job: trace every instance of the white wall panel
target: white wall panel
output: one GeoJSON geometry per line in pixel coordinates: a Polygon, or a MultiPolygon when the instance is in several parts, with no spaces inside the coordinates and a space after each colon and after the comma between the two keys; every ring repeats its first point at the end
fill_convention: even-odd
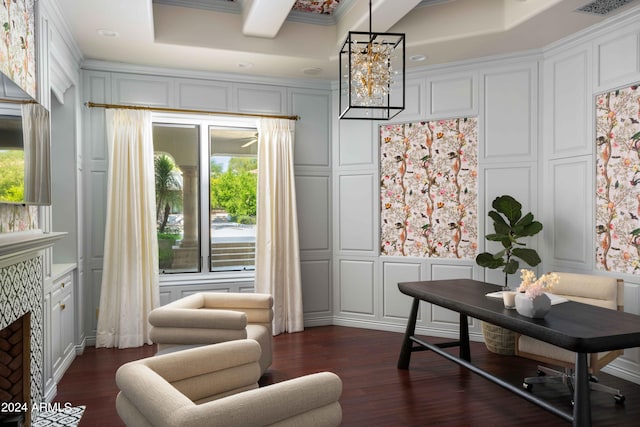
{"type": "Polygon", "coordinates": [[[329,250],[329,219],[331,214],[329,209],[330,205],[329,196],[329,177],[323,176],[296,176],[296,191],[299,232],[299,240],[300,250],[329,250]]]}
{"type": "Polygon", "coordinates": [[[314,313],[327,313],[331,311],[330,272],[330,262],[327,260],[320,260],[316,261],[301,261],[301,274],[304,314],[314,313]]]}
{"type": "Polygon", "coordinates": [[[383,294],[383,316],[388,318],[407,319],[409,314],[413,298],[401,293],[398,288],[398,282],[410,282],[423,280],[422,269],[422,262],[395,262],[383,261],[382,268],[383,294]]]}
{"type": "Polygon", "coordinates": [[[473,279],[473,265],[471,264],[466,265],[442,264],[433,264],[431,267],[431,280],[438,280],[461,279],[473,279]]]}
{"type": "Polygon", "coordinates": [[[477,78],[475,74],[469,75],[450,75],[429,80],[429,95],[428,99],[430,99],[429,112],[429,116],[445,117],[456,116],[473,115],[477,114],[476,101],[475,93],[476,95],[477,78]]]}
{"type": "MultiPolygon", "coordinates": [[[[482,198],[479,217],[480,225],[479,237],[494,232],[493,221],[487,214],[492,209],[492,202],[497,196],[510,195],[522,204],[523,214],[531,211],[536,219],[541,218],[541,213],[537,209],[537,182],[534,164],[513,164],[508,167],[501,167],[485,168],[483,172],[484,188],[479,191],[482,198]]],[[[500,270],[482,269],[484,276],[483,280],[490,283],[504,285],[504,273],[500,270]]],[[[499,243],[486,241],[483,237],[479,239],[479,252],[487,251],[494,253],[502,247],[499,243]]],[[[511,275],[509,283],[513,285],[519,282],[519,275],[511,275]]],[[[528,247],[532,247],[533,239],[524,239],[528,247]]]]}
{"type": "Polygon", "coordinates": [[[113,74],[113,103],[122,104],[143,105],[157,107],[171,107],[173,99],[173,86],[171,80],[167,78],[124,74],[113,74]]]}
{"type": "Polygon", "coordinates": [[[377,132],[378,127],[372,125],[372,122],[364,120],[340,120],[338,124],[339,126],[339,143],[338,162],[339,166],[345,166],[364,165],[373,166],[375,160],[378,156],[373,154],[378,148],[378,136],[373,132],[377,132]]]}
{"type": "Polygon", "coordinates": [[[292,90],[290,97],[291,113],[300,116],[295,125],[295,166],[313,166],[330,167],[330,142],[331,128],[330,95],[325,91],[312,91],[292,90]]]}
{"type": "Polygon", "coordinates": [[[591,149],[589,117],[591,97],[589,72],[590,74],[590,66],[589,51],[582,50],[571,56],[551,59],[546,66],[549,71],[545,77],[550,82],[545,89],[548,93],[550,103],[546,104],[549,110],[544,112],[552,132],[552,143],[553,151],[550,155],[559,155],[571,153],[576,154],[587,153],[591,149]]]}
{"type": "MultiPolygon", "coordinates": [[[[91,143],[88,149],[90,159],[97,161],[106,161],[107,157],[106,134],[103,130],[105,129],[105,115],[102,109],[95,108],[87,110],[84,117],[88,117],[88,123],[85,123],[85,137],[91,143]]],[[[111,103],[111,93],[109,89],[111,85],[111,76],[107,73],[96,73],[95,72],[86,76],[84,84],[84,93],[88,101],[99,103],[111,103]]]]}
{"type": "Polygon", "coordinates": [[[626,80],[634,79],[638,77],[638,33],[634,32],[626,35],[618,35],[602,41],[596,44],[597,60],[597,81],[600,89],[610,88],[621,84],[626,80]]]}
{"type": "Polygon", "coordinates": [[[202,81],[182,80],[176,81],[177,91],[177,108],[216,111],[229,111],[231,100],[231,85],[223,83],[202,81]]]}
{"type": "Polygon", "coordinates": [[[425,117],[426,113],[425,112],[426,99],[425,90],[425,83],[423,79],[417,79],[413,80],[407,80],[405,83],[405,109],[390,121],[395,123],[408,121],[411,120],[418,120],[425,117]]]}
{"type": "Polygon", "coordinates": [[[90,238],[91,250],[91,258],[97,257],[100,258],[104,255],[104,242],[106,223],[107,183],[108,179],[106,171],[93,171],[91,174],[90,185],[91,217],[90,222],[92,226],[90,238]]]}
{"type": "Polygon", "coordinates": [[[377,205],[374,193],[374,178],[370,173],[360,175],[343,175],[338,177],[339,189],[339,212],[338,216],[339,224],[339,250],[362,251],[373,251],[376,225],[374,225],[374,211],[377,205]]]}
{"type": "Polygon", "coordinates": [[[551,162],[552,194],[552,243],[554,261],[580,263],[585,267],[590,267],[591,259],[591,239],[593,238],[592,215],[594,196],[591,181],[592,172],[591,163],[591,157],[574,158],[569,160],[551,162]]]}
{"type": "Polygon", "coordinates": [[[523,157],[529,159],[533,159],[535,153],[534,146],[537,142],[537,129],[533,119],[537,113],[537,89],[536,74],[533,67],[508,70],[503,70],[486,73],[483,78],[484,112],[484,120],[480,131],[484,130],[484,153],[480,153],[487,159],[494,160],[509,157],[523,157]]]}
{"type": "Polygon", "coordinates": [[[374,315],[374,286],[375,280],[374,269],[375,263],[372,261],[350,260],[341,259],[339,263],[340,303],[340,311],[361,314],[374,315]]]}
{"type": "Polygon", "coordinates": [[[245,113],[272,114],[285,114],[286,110],[286,105],[285,88],[274,86],[250,85],[235,85],[235,90],[234,98],[236,102],[236,106],[235,111],[245,113]]]}

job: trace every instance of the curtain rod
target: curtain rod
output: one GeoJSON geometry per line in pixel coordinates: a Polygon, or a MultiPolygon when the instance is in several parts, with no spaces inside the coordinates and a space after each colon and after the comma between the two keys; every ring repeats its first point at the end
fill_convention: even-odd
{"type": "Polygon", "coordinates": [[[298,120],[301,118],[296,115],[292,116],[280,115],[267,115],[263,114],[241,113],[211,111],[194,109],[181,109],[161,107],[140,106],[132,105],[125,105],[109,104],[86,102],[85,105],[90,108],[103,108],[107,109],[112,108],[130,109],[139,110],[147,110],[161,112],[191,113],[194,114],[221,115],[248,117],[271,118],[294,120],[298,120]]]}
{"type": "Polygon", "coordinates": [[[38,102],[32,99],[18,99],[4,98],[0,98],[0,102],[5,103],[24,104],[34,104],[38,102]]]}

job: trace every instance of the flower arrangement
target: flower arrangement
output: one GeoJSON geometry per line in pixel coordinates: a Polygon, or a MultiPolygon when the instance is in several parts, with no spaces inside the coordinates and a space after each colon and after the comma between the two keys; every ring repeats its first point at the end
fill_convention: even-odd
{"type": "Polygon", "coordinates": [[[526,269],[521,269],[521,278],[522,282],[517,290],[519,292],[523,292],[529,299],[533,299],[541,295],[545,292],[551,291],[554,285],[558,284],[559,278],[556,273],[548,273],[541,276],[537,280],[533,271],[526,269]]]}

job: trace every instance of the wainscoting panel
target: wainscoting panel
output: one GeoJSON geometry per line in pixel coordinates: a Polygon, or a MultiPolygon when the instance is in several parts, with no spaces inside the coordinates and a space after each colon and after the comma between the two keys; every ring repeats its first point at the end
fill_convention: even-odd
{"type": "Polygon", "coordinates": [[[405,83],[405,109],[391,121],[395,123],[411,121],[424,119],[426,115],[426,106],[425,83],[424,79],[408,79],[405,83]]]}
{"type": "Polygon", "coordinates": [[[114,103],[120,104],[143,105],[157,107],[171,107],[174,98],[173,89],[173,85],[170,79],[161,77],[123,74],[113,74],[113,96],[114,103]]]}
{"type": "MultiPolygon", "coordinates": [[[[106,167],[107,155],[106,132],[95,132],[94,129],[102,130],[106,129],[105,120],[105,114],[103,109],[96,108],[92,109],[88,109],[83,113],[86,120],[83,132],[87,141],[92,142],[82,151],[88,153],[88,158],[94,161],[105,162],[105,169],[106,167]]],[[[111,87],[111,73],[92,72],[85,75],[84,84],[84,91],[87,101],[99,103],[112,103],[110,87],[111,87]]]]}
{"type": "MultiPolygon", "coordinates": [[[[536,219],[540,219],[543,213],[538,210],[537,197],[537,182],[536,165],[532,163],[514,163],[507,166],[484,167],[482,172],[484,187],[478,194],[484,194],[484,198],[480,201],[479,214],[479,237],[494,232],[493,221],[487,214],[492,209],[492,203],[495,198],[504,195],[510,195],[521,203],[523,215],[531,211],[536,219]]],[[[499,269],[492,270],[484,268],[480,270],[480,280],[500,285],[504,285],[504,273],[499,269]]],[[[502,248],[501,244],[494,242],[490,242],[485,239],[479,239],[478,253],[487,251],[494,253],[502,248]]],[[[536,248],[537,239],[528,238],[524,240],[529,248],[536,248]]],[[[510,275],[509,282],[514,285],[519,282],[519,275],[510,275]]]]}
{"type": "Polygon", "coordinates": [[[620,85],[638,78],[638,57],[639,51],[638,31],[622,35],[618,34],[610,38],[601,41],[596,44],[596,70],[597,92],[620,85]]]}
{"type": "Polygon", "coordinates": [[[338,273],[340,286],[339,303],[339,311],[354,314],[374,315],[374,294],[375,272],[375,262],[366,260],[354,260],[342,259],[338,261],[338,273]]]}
{"type": "Polygon", "coordinates": [[[582,48],[571,55],[552,59],[545,63],[545,80],[553,83],[544,86],[545,98],[551,102],[550,109],[545,109],[545,117],[550,129],[547,137],[552,140],[552,156],[584,154],[591,152],[591,144],[589,118],[592,101],[590,87],[590,73],[591,59],[590,50],[582,48]]]}
{"type": "Polygon", "coordinates": [[[357,175],[342,175],[338,177],[339,195],[338,217],[339,225],[339,235],[338,239],[339,249],[343,251],[364,251],[371,252],[375,250],[375,242],[377,242],[377,233],[371,232],[378,227],[374,224],[375,208],[378,204],[376,194],[374,190],[374,177],[370,174],[357,175]]]}
{"type": "Polygon", "coordinates": [[[378,126],[366,120],[342,120],[338,122],[339,130],[339,139],[338,166],[342,167],[347,166],[357,166],[361,167],[366,166],[372,167],[377,156],[373,152],[378,149],[378,126]]]}
{"type": "Polygon", "coordinates": [[[316,261],[301,261],[301,272],[304,315],[321,313],[327,315],[331,314],[331,294],[329,285],[331,268],[329,260],[320,260],[316,261]]]}
{"type": "MultiPolygon", "coordinates": [[[[398,288],[398,282],[408,282],[424,280],[423,268],[423,264],[420,260],[412,261],[386,261],[382,257],[382,269],[383,299],[382,316],[388,320],[407,319],[413,299],[413,298],[401,293],[398,288]]],[[[421,316],[419,315],[419,321],[421,316]]]]}
{"type": "Polygon", "coordinates": [[[290,113],[300,117],[295,124],[295,148],[294,153],[296,166],[307,166],[330,167],[331,105],[330,94],[326,91],[317,91],[297,89],[290,91],[290,113]]]}
{"type": "Polygon", "coordinates": [[[216,111],[229,111],[231,108],[231,85],[220,82],[196,81],[180,79],[176,81],[177,107],[183,109],[194,109],[216,111]]]}
{"type": "Polygon", "coordinates": [[[428,79],[429,94],[427,99],[430,99],[428,114],[430,118],[441,117],[456,117],[477,115],[477,73],[470,73],[466,74],[461,74],[447,75],[440,77],[428,79]]]}
{"type": "Polygon", "coordinates": [[[270,114],[285,114],[287,110],[286,105],[285,87],[270,86],[235,84],[234,89],[235,94],[234,99],[237,103],[235,111],[245,113],[270,114]]]}
{"type": "Polygon", "coordinates": [[[591,268],[593,255],[592,248],[593,225],[592,202],[594,197],[593,186],[591,182],[592,172],[592,160],[590,155],[563,160],[552,161],[550,164],[553,193],[551,194],[553,211],[550,217],[553,221],[546,236],[552,237],[553,259],[554,263],[572,263],[574,268],[578,267],[583,268],[587,267],[591,268]]]}
{"type": "Polygon", "coordinates": [[[104,240],[105,235],[107,203],[107,185],[108,177],[106,171],[92,171],[91,174],[89,195],[91,195],[91,209],[90,224],[92,225],[90,230],[91,258],[101,258],[104,254],[104,240]]]}
{"type": "Polygon", "coordinates": [[[484,152],[480,152],[479,156],[488,160],[496,160],[502,158],[514,157],[524,160],[535,160],[537,139],[537,69],[535,65],[531,65],[524,68],[503,69],[484,73],[481,91],[481,96],[483,100],[484,120],[484,126],[480,125],[481,138],[484,142],[484,152]]]}
{"type": "Polygon", "coordinates": [[[439,280],[462,279],[473,279],[474,264],[468,260],[465,265],[461,265],[461,263],[451,264],[432,264],[430,270],[431,280],[439,280]]]}
{"type": "Polygon", "coordinates": [[[316,250],[329,250],[329,240],[330,232],[329,221],[331,216],[329,195],[330,187],[330,178],[327,176],[307,176],[298,175],[296,178],[296,191],[299,231],[299,243],[301,251],[316,250]]]}

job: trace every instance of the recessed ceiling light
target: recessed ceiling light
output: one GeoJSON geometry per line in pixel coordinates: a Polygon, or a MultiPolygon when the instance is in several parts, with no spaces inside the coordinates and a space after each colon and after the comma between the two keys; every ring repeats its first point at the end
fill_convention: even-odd
{"type": "Polygon", "coordinates": [[[321,73],[322,69],[318,67],[308,67],[310,68],[305,68],[302,70],[304,74],[309,75],[317,75],[321,73]]]}
{"type": "Polygon", "coordinates": [[[253,66],[253,64],[248,62],[244,63],[239,63],[236,65],[240,68],[246,69],[254,67],[253,66]]]}
{"type": "Polygon", "coordinates": [[[428,58],[424,55],[419,54],[417,55],[413,55],[409,57],[410,60],[414,62],[419,62],[424,61],[428,58]]]}
{"type": "Polygon", "coordinates": [[[115,31],[107,29],[98,29],[97,32],[100,36],[110,38],[114,38],[119,36],[119,33],[115,31]]]}

